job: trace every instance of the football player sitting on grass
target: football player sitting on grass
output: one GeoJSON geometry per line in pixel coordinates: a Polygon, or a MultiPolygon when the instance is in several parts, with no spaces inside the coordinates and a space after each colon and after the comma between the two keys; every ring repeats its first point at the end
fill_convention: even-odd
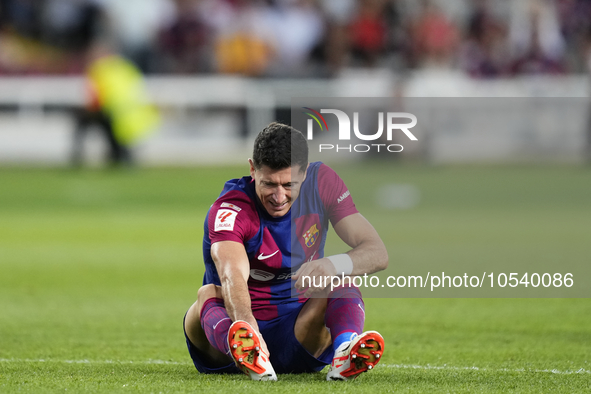
{"type": "Polygon", "coordinates": [[[228,181],[217,199],[211,207],[205,220],[203,247],[205,274],[197,299],[185,315],[184,328],[188,350],[197,370],[203,373],[245,373],[255,380],[277,380],[276,373],[305,373],[319,371],[330,363],[327,380],[348,380],[374,368],[383,355],[384,343],[382,336],[374,331],[363,332],[365,316],[364,303],[359,289],[353,286],[343,286],[332,289],[310,286],[311,278],[370,274],[386,268],[388,261],[386,248],[374,228],[357,210],[345,184],[333,170],[321,162],[308,163],[308,143],[301,132],[280,123],[272,123],[257,136],[250,165],[250,176],[228,181]],[[346,253],[324,257],[324,247],[330,221],[337,235],[352,249],[346,253]]]}

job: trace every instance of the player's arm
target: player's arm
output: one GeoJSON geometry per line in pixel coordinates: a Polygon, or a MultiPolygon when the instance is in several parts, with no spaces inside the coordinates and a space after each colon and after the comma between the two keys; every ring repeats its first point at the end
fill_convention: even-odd
{"type": "MultiPolygon", "coordinates": [[[[388,256],[386,248],[374,227],[359,213],[355,213],[344,218],[334,225],[335,232],[352,249],[345,254],[338,256],[330,256],[306,263],[297,271],[293,278],[296,282],[295,287],[303,291],[303,276],[316,277],[332,276],[344,274],[349,275],[356,275],[371,274],[387,268],[388,262],[388,256]]],[[[307,289],[304,295],[308,297],[325,289],[319,287],[307,289]]]]}
{"type": "Polygon", "coordinates": [[[234,321],[239,320],[243,320],[256,327],[256,322],[251,311],[251,302],[250,295],[248,291],[247,282],[249,271],[249,261],[244,246],[238,242],[230,241],[222,241],[213,244],[211,248],[211,254],[216,266],[217,271],[220,279],[224,301],[229,317],[234,321]]]}
{"type": "MultiPolygon", "coordinates": [[[[211,255],[214,261],[220,279],[222,294],[227,312],[232,321],[243,320],[250,324],[255,330],[259,331],[258,324],[252,313],[251,306],[251,300],[247,284],[250,264],[243,244],[233,241],[221,241],[213,244],[211,248],[211,255]]],[[[264,349],[268,354],[267,346],[263,344],[264,349]]]]}
{"type": "Polygon", "coordinates": [[[344,218],[334,225],[335,232],[352,249],[346,253],[353,262],[351,275],[356,275],[371,274],[386,269],[388,264],[388,254],[384,244],[377,232],[368,220],[359,213],[356,213],[344,218]]]}
{"type": "MultiPolygon", "coordinates": [[[[348,189],[340,177],[329,167],[322,165],[318,172],[318,190],[337,235],[352,249],[346,253],[334,256],[330,256],[304,264],[293,277],[296,281],[295,287],[303,291],[303,276],[320,277],[339,275],[356,275],[371,274],[386,268],[388,263],[388,256],[387,251],[381,239],[373,227],[357,210],[348,189]]],[[[318,291],[324,290],[321,288],[307,290],[305,295],[309,296],[318,291]]]]}

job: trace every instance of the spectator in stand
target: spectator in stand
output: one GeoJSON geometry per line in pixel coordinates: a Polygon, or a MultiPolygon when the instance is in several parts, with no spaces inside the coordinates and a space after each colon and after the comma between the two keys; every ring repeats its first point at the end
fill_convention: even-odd
{"type": "Polygon", "coordinates": [[[352,54],[354,59],[359,61],[362,66],[373,67],[377,65],[379,60],[384,54],[386,47],[387,31],[385,15],[385,0],[360,0],[358,6],[358,10],[349,27],[350,31],[350,41],[352,54]]]}
{"type": "Polygon", "coordinates": [[[84,53],[91,44],[91,42],[104,33],[105,23],[103,10],[97,0],[79,0],[75,1],[67,0],[46,0],[41,19],[43,40],[47,43],[56,47],[80,53],[84,53]]]}
{"type": "Polygon", "coordinates": [[[532,74],[561,74],[566,71],[565,58],[565,44],[560,27],[556,8],[551,0],[523,0],[512,3],[511,23],[509,36],[511,49],[512,59],[511,71],[513,75],[532,74]]]}
{"type": "Polygon", "coordinates": [[[107,24],[104,11],[97,0],[47,0],[43,1],[19,0],[0,0],[0,70],[13,74],[78,74],[83,72],[85,53],[91,42],[107,32],[107,24]]]}
{"type": "Polygon", "coordinates": [[[492,78],[499,77],[505,74],[508,66],[506,60],[506,36],[507,28],[503,22],[492,13],[489,0],[473,0],[473,9],[469,18],[467,29],[467,36],[461,47],[460,59],[461,67],[471,76],[475,78],[492,78]]]}
{"type": "Polygon", "coordinates": [[[451,21],[447,17],[437,5],[431,0],[421,0],[421,10],[419,16],[415,19],[411,21],[411,49],[411,63],[419,67],[429,66],[446,67],[452,67],[458,47],[460,38],[457,26],[451,21]]]}
{"type": "Polygon", "coordinates": [[[157,69],[168,73],[185,74],[208,72],[212,70],[210,45],[213,39],[213,30],[204,19],[199,11],[200,0],[175,0],[175,16],[169,25],[160,32],[158,43],[159,63],[157,69]]]}
{"type": "Polygon", "coordinates": [[[33,39],[40,39],[41,35],[41,16],[43,12],[44,3],[34,0],[0,0],[0,27],[12,30],[22,36],[33,39]]]}
{"type": "Polygon", "coordinates": [[[268,75],[285,77],[306,76],[310,75],[309,58],[314,48],[319,45],[324,34],[324,22],[313,0],[276,0],[274,6],[268,8],[266,14],[269,25],[273,31],[273,39],[271,43],[274,48],[268,75]]]}
{"type": "Polygon", "coordinates": [[[400,54],[409,46],[405,26],[401,0],[346,0],[335,2],[326,0],[319,2],[326,21],[326,26],[323,46],[324,50],[321,57],[328,75],[335,75],[343,68],[351,65],[359,67],[396,66],[401,64],[400,54]]]}
{"type": "Polygon", "coordinates": [[[217,8],[220,13],[215,19],[215,38],[213,47],[216,70],[221,73],[232,74],[240,74],[248,76],[263,76],[268,71],[273,55],[273,42],[274,32],[267,16],[269,5],[259,0],[229,0],[223,1],[225,8],[217,8]]]}
{"type": "Polygon", "coordinates": [[[386,38],[385,61],[388,66],[392,67],[396,70],[403,71],[408,66],[405,62],[405,55],[408,50],[409,42],[408,31],[405,16],[406,8],[402,0],[386,0],[384,14],[386,29],[386,38]]]}
{"type": "Polygon", "coordinates": [[[116,42],[120,53],[135,64],[145,73],[150,73],[156,71],[156,57],[155,48],[159,33],[165,25],[169,25],[174,13],[174,7],[173,0],[100,0],[104,5],[113,23],[116,36],[116,42]]]}
{"type": "Polygon", "coordinates": [[[320,0],[320,7],[325,18],[326,28],[326,33],[324,38],[323,49],[319,57],[324,64],[326,70],[325,74],[334,76],[347,65],[350,42],[349,44],[348,26],[356,10],[356,0],[342,0],[338,1],[328,0],[320,0]]]}
{"type": "Polygon", "coordinates": [[[588,39],[588,35],[591,30],[591,1],[587,0],[557,0],[557,7],[560,21],[561,29],[563,33],[566,46],[566,59],[569,71],[577,73],[583,73],[587,72],[587,66],[586,47],[588,39]]]}

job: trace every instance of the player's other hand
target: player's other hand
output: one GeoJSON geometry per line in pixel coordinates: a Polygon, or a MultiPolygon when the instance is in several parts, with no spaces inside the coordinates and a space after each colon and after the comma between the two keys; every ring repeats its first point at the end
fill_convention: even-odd
{"type": "Polygon", "coordinates": [[[327,258],[320,259],[305,263],[301,266],[292,278],[292,280],[296,280],[295,287],[298,292],[303,293],[303,296],[308,298],[315,296],[326,296],[330,290],[331,284],[331,278],[337,274],[334,264],[327,258]]]}

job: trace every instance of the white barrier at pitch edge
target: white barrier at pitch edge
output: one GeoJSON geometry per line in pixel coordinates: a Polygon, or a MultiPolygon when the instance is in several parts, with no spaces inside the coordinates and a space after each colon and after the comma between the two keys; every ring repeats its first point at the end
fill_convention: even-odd
{"type": "MultiPolygon", "coordinates": [[[[274,118],[276,107],[290,108],[292,97],[385,97],[401,91],[408,97],[588,97],[589,81],[586,75],[551,78],[542,77],[487,81],[472,80],[457,72],[431,70],[416,72],[403,81],[387,70],[365,71],[348,70],[336,79],[267,80],[220,76],[185,77],[151,76],[146,78],[147,88],[155,104],[163,108],[164,120],[161,130],[140,147],[139,156],[141,162],[152,164],[233,163],[244,157],[245,145],[239,137],[240,131],[244,126],[251,137],[274,118]],[[246,119],[240,116],[241,110],[246,114],[246,119]],[[226,150],[218,150],[217,146],[223,146],[226,150]]],[[[47,106],[58,107],[72,107],[83,106],[85,101],[85,83],[83,77],[0,77],[0,106],[17,110],[0,113],[0,162],[63,164],[67,161],[73,125],[68,113],[47,114],[42,109],[47,106]]],[[[439,145],[442,153],[432,152],[436,161],[445,162],[455,158],[470,162],[472,157],[460,158],[443,140],[439,145]]],[[[583,138],[581,129],[581,136],[571,140],[575,143],[583,138]]]]}

